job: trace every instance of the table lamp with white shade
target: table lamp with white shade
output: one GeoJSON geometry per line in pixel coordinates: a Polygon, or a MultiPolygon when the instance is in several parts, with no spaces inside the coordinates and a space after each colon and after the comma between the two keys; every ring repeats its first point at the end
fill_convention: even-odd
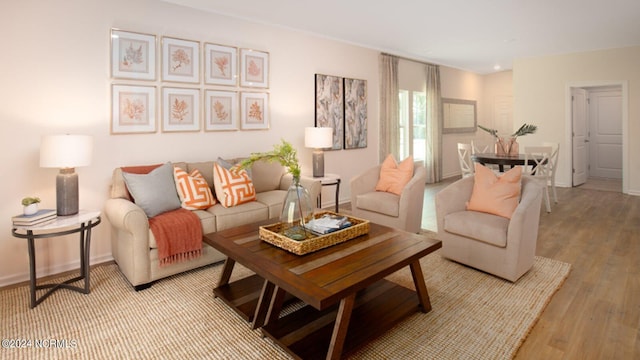
{"type": "Polygon", "coordinates": [[[327,127],[305,127],[305,147],[314,149],[313,154],[313,177],[324,177],[324,154],[323,149],[333,147],[333,128],[327,127]]]}
{"type": "Polygon", "coordinates": [[[75,172],[75,167],[86,166],[90,165],[93,151],[93,137],[85,135],[49,135],[42,138],[40,150],[40,166],[50,168],[61,168],[56,180],[56,195],[57,215],[61,216],[72,215],[79,212],[78,176],[75,172]]]}

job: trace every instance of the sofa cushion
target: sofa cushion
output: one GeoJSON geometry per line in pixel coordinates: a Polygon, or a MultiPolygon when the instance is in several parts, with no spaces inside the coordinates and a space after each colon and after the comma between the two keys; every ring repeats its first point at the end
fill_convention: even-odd
{"type": "Polygon", "coordinates": [[[521,183],[522,169],[519,165],[499,176],[495,175],[492,170],[476,162],[475,167],[474,184],[470,200],[467,204],[467,210],[479,211],[504,217],[510,219],[518,204],[521,191],[521,183]]]}
{"type": "Polygon", "coordinates": [[[410,156],[405,159],[398,165],[393,157],[390,153],[383,162],[381,166],[379,179],[374,190],[388,192],[395,194],[400,195],[405,186],[412,178],[414,170],[414,165],[412,156],[410,156]]]}
{"type": "Polygon", "coordinates": [[[276,218],[280,217],[283,207],[283,202],[286,196],[287,192],[286,190],[273,190],[271,191],[267,191],[261,192],[256,194],[257,201],[267,206],[269,210],[269,218],[276,218]]]}
{"type": "Polygon", "coordinates": [[[217,231],[221,231],[230,228],[269,219],[269,212],[267,206],[256,201],[253,201],[232,207],[226,208],[218,204],[206,210],[208,212],[214,215],[216,219],[216,223],[217,231]]]}
{"type": "Polygon", "coordinates": [[[181,203],[176,190],[173,172],[173,167],[170,163],[166,163],[146,174],[135,174],[127,172],[122,173],[128,189],[137,205],[141,207],[148,217],[152,217],[164,212],[177,209],[181,207],[181,203]],[[162,193],[162,197],[157,195],[162,193]]]}
{"type": "Polygon", "coordinates": [[[206,209],[212,206],[216,203],[210,188],[207,182],[201,174],[198,169],[194,169],[190,174],[181,168],[176,166],[174,168],[174,176],[178,194],[183,208],[190,210],[206,209]]]}
{"type": "Polygon", "coordinates": [[[357,196],[355,206],[359,209],[375,212],[395,217],[399,217],[399,195],[387,192],[369,192],[357,196]]]}
{"type": "Polygon", "coordinates": [[[257,193],[280,189],[280,183],[282,176],[286,173],[286,169],[278,162],[256,161],[251,165],[252,179],[257,193]]]}
{"type": "Polygon", "coordinates": [[[234,171],[230,171],[218,164],[214,162],[214,186],[217,198],[224,207],[231,207],[256,200],[256,192],[252,181],[245,170],[234,171]]]}
{"type": "Polygon", "coordinates": [[[507,231],[509,224],[509,219],[499,216],[481,212],[471,211],[461,211],[448,214],[444,218],[444,230],[448,232],[487,243],[499,247],[506,247],[507,239],[507,231]]]}

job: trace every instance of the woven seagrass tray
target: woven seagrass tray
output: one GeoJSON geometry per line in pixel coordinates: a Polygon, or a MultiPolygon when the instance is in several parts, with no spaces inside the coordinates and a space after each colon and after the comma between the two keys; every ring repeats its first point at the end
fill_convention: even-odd
{"type": "Polygon", "coordinates": [[[370,229],[370,221],[350,216],[329,211],[322,211],[314,214],[314,218],[319,218],[327,214],[337,216],[345,216],[351,222],[351,226],[340,230],[323,235],[318,235],[309,231],[306,239],[302,240],[294,240],[282,234],[283,224],[277,223],[259,227],[259,238],[264,241],[290,252],[298,255],[302,255],[350,240],[368,233],[370,229]]]}

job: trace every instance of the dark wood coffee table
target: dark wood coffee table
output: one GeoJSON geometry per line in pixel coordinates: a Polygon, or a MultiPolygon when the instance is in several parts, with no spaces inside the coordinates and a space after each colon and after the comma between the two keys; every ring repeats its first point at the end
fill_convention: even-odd
{"type": "Polygon", "coordinates": [[[256,328],[261,327],[263,332],[295,357],[305,359],[321,358],[336,359],[355,350],[371,339],[381,334],[407,316],[418,311],[427,312],[432,309],[419,261],[423,257],[441,247],[441,241],[372,223],[369,234],[301,257],[259,240],[258,227],[274,221],[265,221],[205,235],[204,241],[227,256],[218,286],[213,292],[256,328]],[[383,278],[406,266],[410,266],[416,291],[410,290],[383,278]],[[279,317],[282,306],[288,294],[307,304],[293,313],[279,317]],[[256,274],[233,282],[229,282],[235,261],[252,270],[256,274]]]}

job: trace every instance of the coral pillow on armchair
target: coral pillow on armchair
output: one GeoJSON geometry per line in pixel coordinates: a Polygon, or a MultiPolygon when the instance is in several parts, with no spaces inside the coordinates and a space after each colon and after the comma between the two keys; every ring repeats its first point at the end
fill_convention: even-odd
{"type": "Polygon", "coordinates": [[[227,170],[216,162],[214,165],[214,186],[216,195],[222,206],[229,207],[256,200],[256,192],[252,181],[245,170],[235,171],[227,170]]]}
{"type": "Polygon", "coordinates": [[[492,170],[480,164],[475,163],[474,185],[471,197],[467,205],[467,210],[483,212],[501,216],[510,219],[519,202],[521,191],[521,184],[522,168],[518,165],[500,176],[496,176],[492,170]]]}
{"type": "Polygon", "coordinates": [[[390,153],[384,161],[381,166],[380,174],[378,182],[375,188],[376,191],[381,191],[393,193],[397,195],[401,194],[405,186],[412,178],[414,170],[414,164],[412,156],[410,156],[405,159],[398,165],[393,157],[390,153]]]}

